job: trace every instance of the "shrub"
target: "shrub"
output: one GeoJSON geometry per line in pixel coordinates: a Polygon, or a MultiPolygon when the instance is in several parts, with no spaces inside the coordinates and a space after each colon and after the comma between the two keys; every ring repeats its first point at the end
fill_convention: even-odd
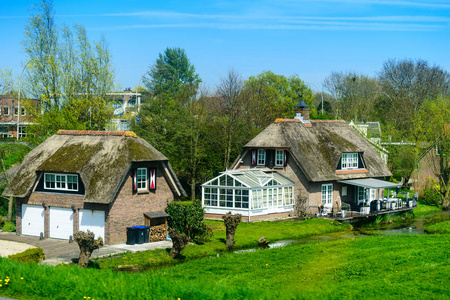
{"type": "Polygon", "coordinates": [[[204,221],[204,210],[201,205],[200,201],[194,201],[189,204],[183,204],[179,202],[173,202],[167,205],[166,211],[169,215],[168,222],[169,228],[175,229],[180,233],[184,233],[192,240],[200,242],[205,242],[208,238],[208,232],[207,227],[204,221]]]}
{"type": "Polygon", "coordinates": [[[6,232],[12,232],[16,230],[16,227],[14,223],[12,222],[5,222],[4,226],[3,227],[3,231],[6,232]]]}
{"type": "Polygon", "coordinates": [[[38,263],[45,259],[45,255],[42,248],[30,248],[23,252],[8,256],[9,259],[17,261],[24,263],[38,263]]]}
{"type": "Polygon", "coordinates": [[[442,197],[442,196],[437,189],[433,188],[428,188],[424,190],[424,194],[423,198],[419,199],[419,202],[422,204],[433,206],[437,206],[441,203],[442,197]]]}

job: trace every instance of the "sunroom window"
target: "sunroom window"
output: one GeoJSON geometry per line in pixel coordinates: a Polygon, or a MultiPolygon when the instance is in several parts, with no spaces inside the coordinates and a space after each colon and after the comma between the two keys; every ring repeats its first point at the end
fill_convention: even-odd
{"type": "Polygon", "coordinates": [[[357,169],[358,167],[358,153],[343,153],[342,156],[342,168],[343,170],[350,169],[357,169]]]}
{"type": "Polygon", "coordinates": [[[45,173],[44,176],[44,185],[45,189],[61,190],[74,191],[78,191],[78,175],[57,174],[49,173],[45,173]]]}

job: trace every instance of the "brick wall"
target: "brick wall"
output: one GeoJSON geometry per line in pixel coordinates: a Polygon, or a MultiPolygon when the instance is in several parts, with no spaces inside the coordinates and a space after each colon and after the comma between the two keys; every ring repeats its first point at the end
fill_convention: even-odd
{"type": "MultiPolygon", "coordinates": [[[[251,216],[250,219],[251,222],[258,221],[275,220],[273,219],[285,218],[289,216],[290,216],[290,212],[285,212],[281,213],[273,213],[262,215],[255,216],[251,216]]],[[[205,213],[205,218],[211,220],[217,220],[222,221],[222,214],[213,214],[207,213],[206,215],[205,213]]],[[[242,216],[242,221],[245,222],[249,222],[249,218],[247,214],[242,216]]]]}
{"type": "Polygon", "coordinates": [[[133,195],[132,188],[132,179],[131,172],[127,175],[127,179],[122,187],[120,192],[114,201],[110,206],[109,212],[106,217],[105,231],[106,233],[105,237],[109,244],[126,243],[126,228],[135,225],[144,225],[144,213],[154,211],[164,211],[169,201],[173,201],[174,196],[163,174],[163,170],[159,165],[156,172],[157,176],[156,183],[157,190],[144,193],[138,193],[133,195]]]}

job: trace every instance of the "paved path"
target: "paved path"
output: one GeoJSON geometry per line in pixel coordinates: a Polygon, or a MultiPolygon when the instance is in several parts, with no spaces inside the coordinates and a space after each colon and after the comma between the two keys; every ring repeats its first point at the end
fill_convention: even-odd
{"type": "MultiPolygon", "coordinates": [[[[4,240],[22,243],[42,248],[45,254],[46,259],[43,263],[54,265],[61,263],[67,263],[77,259],[79,255],[79,247],[75,242],[70,244],[67,240],[53,239],[48,238],[41,240],[37,237],[27,236],[19,236],[11,232],[0,232],[0,240],[4,240]]],[[[98,257],[120,253],[128,251],[133,252],[168,248],[172,247],[172,241],[160,241],[162,242],[157,242],[134,245],[118,244],[120,245],[106,245],[92,253],[92,257],[98,257]]]]}

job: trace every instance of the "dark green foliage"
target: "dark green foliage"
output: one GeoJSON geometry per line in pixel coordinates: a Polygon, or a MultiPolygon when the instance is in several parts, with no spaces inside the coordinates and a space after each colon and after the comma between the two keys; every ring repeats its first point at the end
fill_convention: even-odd
{"type": "Polygon", "coordinates": [[[29,249],[28,249],[23,252],[8,256],[9,259],[17,261],[24,263],[38,263],[45,259],[45,255],[42,248],[31,248],[29,249]]]}
{"type": "Polygon", "coordinates": [[[429,188],[424,190],[424,194],[423,198],[419,198],[419,202],[422,204],[433,206],[437,206],[441,203],[442,199],[442,196],[436,188],[429,188]]]}
{"type": "Polygon", "coordinates": [[[175,229],[180,233],[184,233],[192,240],[197,241],[195,240],[203,241],[208,237],[204,234],[209,235],[206,225],[204,221],[204,210],[201,205],[200,201],[194,201],[189,204],[183,204],[180,202],[173,202],[167,205],[166,212],[171,216],[168,218],[168,222],[169,228],[175,229]]]}

